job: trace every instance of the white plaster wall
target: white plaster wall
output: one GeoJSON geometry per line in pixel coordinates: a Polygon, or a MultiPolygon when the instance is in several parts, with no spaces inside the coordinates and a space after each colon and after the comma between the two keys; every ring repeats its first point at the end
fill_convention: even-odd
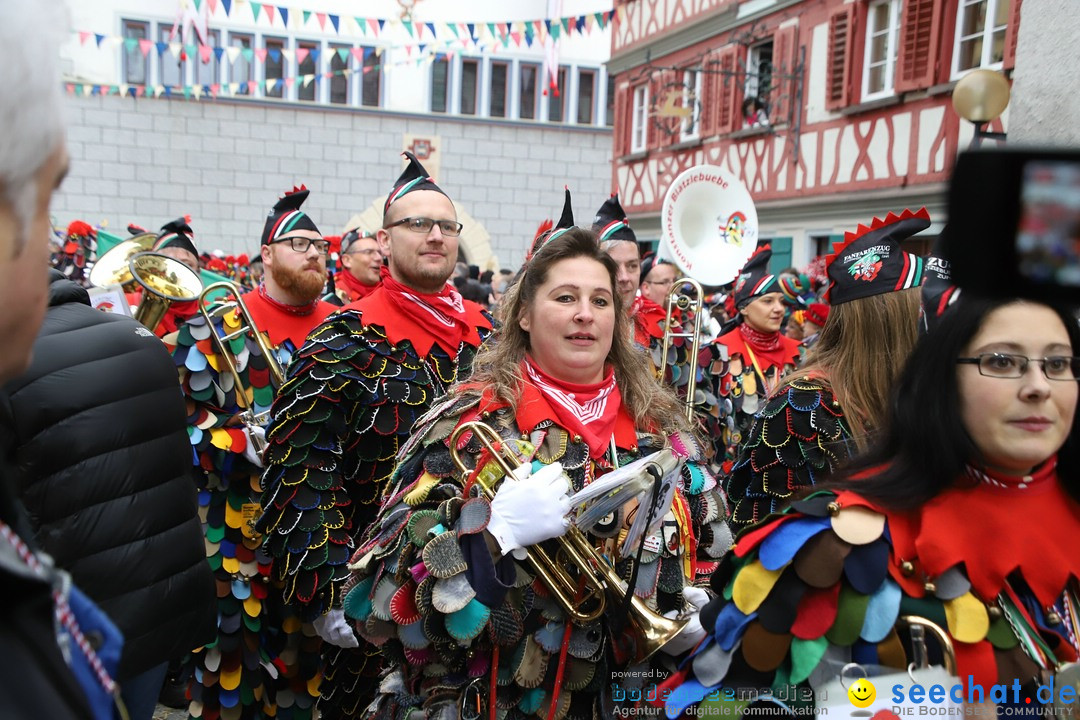
{"type": "Polygon", "coordinates": [[[1024,2],[1017,46],[1016,65],[1008,123],[1006,127],[1010,143],[1067,145],[1080,146],[1080,76],[1077,72],[1080,64],[1080,3],[1075,0],[1038,0],[1024,2]]]}
{"type": "Polygon", "coordinates": [[[503,267],[517,267],[540,220],[559,217],[565,184],[571,187],[578,222],[588,222],[610,191],[612,138],[609,130],[555,125],[467,120],[299,104],[224,100],[199,102],[168,98],[66,97],[71,171],[51,205],[56,224],[64,225],[76,218],[122,231],[130,221],[153,230],[179,215],[191,214],[200,248],[250,253],[256,248],[267,210],[282,192],[302,182],[313,191],[307,208],[325,234],[338,234],[351,216],[368,208],[376,198],[386,194],[403,167],[399,155],[405,134],[436,135],[441,139],[439,184],[490,234],[493,249],[503,267]]]}

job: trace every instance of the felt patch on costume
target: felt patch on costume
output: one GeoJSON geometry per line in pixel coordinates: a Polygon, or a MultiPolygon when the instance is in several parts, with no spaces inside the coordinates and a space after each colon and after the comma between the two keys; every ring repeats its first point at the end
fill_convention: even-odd
{"type": "Polygon", "coordinates": [[[513,679],[515,683],[524,688],[538,688],[543,682],[548,664],[549,655],[530,635],[514,658],[513,673],[513,679]]]}
{"type": "Polygon", "coordinates": [[[418,505],[425,501],[431,490],[439,483],[440,480],[426,471],[415,481],[412,488],[403,496],[403,502],[410,506],[418,505]]]}
{"type": "Polygon", "coordinates": [[[870,597],[860,635],[861,639],[868,642],[877,643],[885,639],[894,626],[899,614],[902,592],[899,586],[893,581],[886,579],[870,597]]]}
{"type": "Polygon", "coordinates": [[[825,634],[835,621],[836,617],[840,587],[839,582],[824,588],[813,588],[807,591],[801,600],[796,619],[791,628],[791,632],[797,639],[810,640],[821,637],[825,634]]]}
{"type": "Polygon", "coordinates": [[[852,645],[858,639],[864,623],[870,596],[857,592],[846,584],[841,587],[838,603],[837,615],[833,625],[826,634],[827,639],[834,644],[846,647],[852,645]]]}
{"type": "Polygon", "coordinates": [[[732,660],[734,650],[725,650],[716,643],[710,643],[705,649],[693,656],[690,662],[695,676],[698,681],[706,685],[718,685],[726,676],[732,660]]]}
{"type": "Polygon", "coordinates": [[[350,618],[362,622],[366,621],[372,610],[371,600],[369,596],[373,585],[374,577],[370,576],[360,580],[356,585],[352,587],[346,595],[343,604],[344,614],[350,618]]]}
{"type": "Polygon", "coordinates": [[[771,570],[778,570],[791,561],[799,549],[803,547],[810,538],[829,527],[829,518],[798,518],[782,524],[762,541],[759,551],[759,559],[765,568],[771,570]]]}
{"type": "Polygon", "coordinates": [[[412,623],[397,626],[397,636],[406,650],[421,650],[429,646],[429,641],[423,631],[423,623],[418,620],[412,623]]]}
{"type": "Polygon", "coordinates": [[[789,633],[796,618],[798,605],[808,587],[797,576],[793,570],[784,571],[772,590],[758,609],[758,618],[762,625],[768,630],[775,633],[789,633]]]}
{"type": "Polygon", "coordinates": [[[504,601],[499,607],[493,609],[489,621],[489,633],[493,643],[503,647],[507,647],[517,644],[524,632],[524,626],[521,614],[518,609],[512,606],[508,601],[504,601]]]}
{"type": "Polygon", "coordinates": [[[831,518],[832,529],[843,540],[853,545],[862,545],[867,544],[881,537],[885,526],[885,516],[873,510],[859,506],[843,507],[839,513],[831,518]]]}
{"type": "Polygon", "coordinates": [[[445,626],[450,635],[461,644],[467,644],[482,631],[490,615],[490,609],[474,598],[464,608],[449,615],[445,616],[445,626]]]}
{"type": "Polygon", "coordinates": [[[871,594],[877,591],[887,576],[890,547],[888,543],[883,540],[877,540],[867,544],[854,546],[844,561],[844,574],[847,580],[855,590],[865,594],[871,594]]]}
{"type": "Polygon", "coordinates": [[[420,615],[415,602],[415,586],[409,583],[399,587],[390,600],[390,615],[393,622],[399,625],[408,625],[419,621],[420,615]]]}
{"type": "Polygon", "coordinates": [[[996,649],[1007,650],[1014,648],[1019,644],[1019,640],[1004,616],[1001,616],[991,622],[987,633],[986,638],[996,649]]]}
{"type": "Polygon", "coordinates": [[[794,559],[794,565],[797,575],[811,587],[825,588],[839,582],[843,574],[844,560],[851,550],[851,545],[843,541],[834,532],[825,532],[812,537],[794,559]]]}
{"type": "Polygon", "coordinates": [[[431,598],[434,608],[444,614],[449,614],[462,609],[477,595],[471,585],[465,573],[460,573],[449,578],[436,580],[433,587],[431,598]]]}
{"type": "Polygon", "coordinates": [[[975,643],[986,639],[990,624],[986,606],[972,594],[968,592],[960,597],[944,602],[946,620],[951,636],[962,643],[975,643]]]}
{"type": "Polygon", "coordinates": [[[437,513],[433,510],[420,510],[413,513],[406,526],[406,529],[410,542],[418,548],[423,548],[432,537],[432,530],[441,524],[437,513]]]}
{"type": "Polygon", "coordinates": [[[748,625],[741,644],[741,651],[747,663],[751,668],[763,672],[770,672],[775,670],[787,656],[793,637],[787,633],[773,633],[768,631],[759,623],[755,622],[748,625]]]}
{"type": "Polygon", "coordinates": [[[604,637],[599,620],[583,625],[575,625],[572,629],[568,645],[568,654],[579,659],[586,659],[595,657],[600,650],[604,637]]]}
{"type": "Polygon", "coordinates": [[[758,618],[756,613],[743,614],[734,603],[727,603],[722,609],[716,618],[713,635],[718,644],[726,651],[732,650],[743,634],[745,627],[758,618]]]}
{"type": "Polygon", "coordinates": [[[959,565],[950,568],[932,580],[935,587],[934,595],[941,600],[951,600],[959,597],[970,591],[971,587],[970,581],[959,565]]]}
{"type": "Polygon", "coordinates": [[[804,639],[796,638],[792,640],[790,653],[791,664],[790,683],[799,684],[806,680],[818,665],[825,654],[829,646],[828,640],[824,636],[811,639],[804,639]]]}
{"type": "Polygon", "coordinates": [[[372,613],[378,619],[387,622],[391,621],[390,603],[394,595],[398,591],[398,586],[390,575],[385,575],[378,582],[372,595],[372,613]]]}
{"type": "Polygon", "coordinates": [[[770,570],[765,568],[760,561],[754,561],[746,566],[736,575],[732,592],[732,599],[740,611],[746,614],[756,611],[775,585],[781,574],[781,570],[770,570]]]}
{"type": "Polygon", "coordinates": [[[457,533],[459,537],[480,532],[487,527],[491,517],[491,508],[488,499],[478,497],[470,499],[461,505],[457,520],[457,533]]]}
{"type": "Polygon", "coordinates": [[[424,547],[422,555],[424,563],[432,575],[437,578],[447,578],[467,570],[467,564],[460,548],[456,534],[447,532],[430,539],[424,547]]]}

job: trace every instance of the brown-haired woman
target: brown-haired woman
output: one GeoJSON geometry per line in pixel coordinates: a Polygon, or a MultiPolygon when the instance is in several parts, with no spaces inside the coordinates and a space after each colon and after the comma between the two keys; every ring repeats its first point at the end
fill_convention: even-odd
{"type": "MultiPolygon", "coordinates": [[[[645,533],[641,548],[621,552],[621,536],[637,512],[647,512],[648,500],[593,530],[588,539],[651,608],[672,617],[705,601],[702,585],[731,543],[724,521],[725,502],[716,480],[694,460],[698,451],[676,399],[653,380],[643,355],[632,351],[627,316],[616,291],[615,264],[599,250],[593,232],[574,227],[551,230],[538,239],[519,280],[505,296],[505,325],[475,359],[472,381],[451,390],[445,402],[423,419],[403,452],[395,480],[365,544],[356,552],[354,582],[344,603],[360,634],[381,647],[389,667],[367,717],[406,717],[412,709],[423,709],[427,718],[495,716],[496,710],[512,717],[609,717],[620,708],[641,703],[656,680],[666,676],[674,655],[691,649],[704,632],[692,621],[647,662],[633,667],[617,662],[609,645],[623,616],[620,595],[596,621],[575,625],[521,557],[523,548],[543,543],[553,556],[566,529],[567,494],[619,466],[658,450],[665,442],[684,447],[689,459],[677,476],[673,502],[655,514],[661,523],[645,533]],[[502,481],[489,502],[471,480],[463,490],[450,455],[449,439],[457,426],[475,419],[490,426],[530,469],[502,481]]],[[[493,465],[471,432],[455,445],[467,466],[486,472],[493,465]]]]}
{"type": "Polygon", "coordinates": [[[784,506],[798,490],[816,484],[829,475],[841,461],[866,448],[870,436],[885,418],[888,395],[917,338],[922,259],[900,249],[900,240],[928,227],[931,221],[924,208],[917,213],[892,214],[857,233],[850,233],[828,258],[826,271],[830,281],[825,297],[832,305],[824,326],[802,368],[788,375],[756,416],[739,449],[737,460],[724,482],[732,505],[731,524],[736,531],[752,524],[784,506]]]}

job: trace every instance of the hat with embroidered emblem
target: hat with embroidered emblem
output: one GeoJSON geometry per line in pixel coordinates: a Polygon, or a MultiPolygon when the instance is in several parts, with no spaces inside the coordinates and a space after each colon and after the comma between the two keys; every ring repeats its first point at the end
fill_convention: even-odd
{"type": "Polygon", "coordinates": [[[861,225],[853,232],[846,232],[844,242],[835,244],[826,261],[826,271],[829,281],[822,299],[834,305],[889,292],[898,291],[922,285],[924,265],[923,258],[901,249],[901,241],[929,227],[932,221],[924,206],[916,212],[906,209],[899,215],[890,212],[885,219],[874,218],[869,227],[861,225]]]}

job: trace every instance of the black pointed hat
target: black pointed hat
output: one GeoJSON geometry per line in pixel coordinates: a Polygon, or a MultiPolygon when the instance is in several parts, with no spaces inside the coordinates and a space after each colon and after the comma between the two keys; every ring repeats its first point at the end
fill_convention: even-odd
{"type": "Polygon", "coordinates": [[[199,253],[194,243],[194,233],[189,224],[192,219],[188,214],[163,225],[152,247],[155,252],[168,247],[176,247],[189,251],[198,258],[199,253]]]}
{"type": "Polygon", "coordinates": [[[890,212],[884,220],[875,217],[869,228],[861,224],[855,232],[846,232],[844,241],[835,245],[825,263],[829,283],[822,298],[833,306],[858,299],[919,286],[923,280],[924,263],[921,257],[901,250],[901,241],[931,225],[930,217],[925,207],[915,212],[906,209],[899,215],[890,212]]]}
{"type": "Polygon", "coordinates": [[[923,283],[921,289],[921,301],[919,323],[919,333],[922,335],[932,331],[944,313],[960,296],[960,290],[951,280],[951,265],[944,253],[944,234],[939,236],[925,261],[923,283]]]}
{"type": "Polygon", "coordinates": [[[571,194],[568,187],[564,187],[564,205],[558,222],[552,227],[549,220],[541,224],[533,241],[532,247],[527,254],[526,263],[542,248],[550,242],[575,226],[572,208],[571,194]]]}
{"type": "Polygon", "coordinates": [[[616,194],[612,194],[600,207],[594,220],[594,229],[597,233],[599,242],[614,241],[622,241],[637,242],[635,233],[630,227],[623,209],[616,194]]]}
{"type": "Polygon", "coordinates": [[[438,192],[449,197],[431,178],[426,170],[414,154],[405,150],[402,155],[408,160],[408,164],[396,181],[384,204],[384,215],[389,208],[391,204],[408,193],[418,190],[428,190],[438,192]]]}
{"type": "Polygon", "coordinates": [[[299,188],[295,187],[278,200],[268,214],[262,235],[261,244],[269,244],[295,230],[310,230],[321,234],[313,220],[306,214],[300,208],[309,195],[309,190],[302,184],[299,188]]]}
{"type": "Polygon", "coordinates": [[[740,310],[750,301],[762,295],[772,292],[780,292],[779,284],[776,277],[769,273],[768,267],[772,252],[771,245],[765,245],[756,249],[737,276],[734,292],[735,307],[740,310]]]}

